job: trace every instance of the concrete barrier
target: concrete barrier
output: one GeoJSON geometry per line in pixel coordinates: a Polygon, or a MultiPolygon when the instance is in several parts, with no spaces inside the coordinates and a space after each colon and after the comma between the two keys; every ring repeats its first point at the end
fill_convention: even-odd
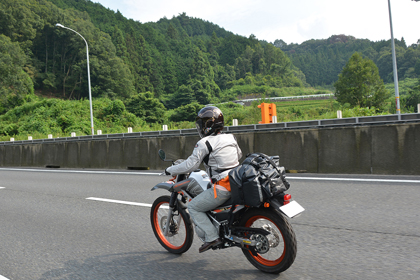
{"type": "MultiPolygon", "coordinates": [[[[306,128],[265,131],[244,132],[234,133],[244,154],[255,152],[261,152],[271,155],[280,155],[281,164],[289,170],[296,170],[314,173],[390,174],[420,175],[420,123],[402,123],[383,125],[306,128]]],[[[0,166],[6,167],[102,168],[107,169],[144,169],[161,170],[167,167],[168,163],[161,162],[157,155],[158,149],[165,149],[168,158],[176,159],[188,157],[199,137],[196,135],[167,136],[158,135],[147,137],[119,138],[99,138],[95,139],[83,138],[79,141],[61,141],[37,143],[26,143],[0,146],[0,166]]]]}

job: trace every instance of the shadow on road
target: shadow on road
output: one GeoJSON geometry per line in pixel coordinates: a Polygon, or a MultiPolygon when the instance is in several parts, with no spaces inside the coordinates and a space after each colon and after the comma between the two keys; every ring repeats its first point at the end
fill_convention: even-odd
{"type": "Polygon", "coordinates": [[[266,279],[282,279],[281,275],[274,275],[266,274],[252,268],[240,269],[218,270],[217,264],[224,261],[218,258],[214,258],[214,262],[200,259],[191,262],[191,258],[181,255],[174,255],[166,252],[152,251],[148,252],[137,252],[103,255],[90,258],[83,261],[73,260],[64,263],[64,267],[51,270],[43,274],[40,280],[61,279],[78,280],[76,279],[91,280],[97,280],[116,279],[120,280],[129,279],[245,279],[261,279],[262,277],[266,279]]]}

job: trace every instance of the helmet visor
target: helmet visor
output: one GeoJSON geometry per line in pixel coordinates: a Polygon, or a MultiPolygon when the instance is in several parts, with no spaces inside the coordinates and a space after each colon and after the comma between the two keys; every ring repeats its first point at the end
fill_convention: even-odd
{"type": "Polygon", "coordinates": [[[203,122],[202,119],[198,118],[197,117],[196,124],[195,122],[197,130],[200,136],[200,138],[203,138],[204,136],[203,126],[203,122]]]}

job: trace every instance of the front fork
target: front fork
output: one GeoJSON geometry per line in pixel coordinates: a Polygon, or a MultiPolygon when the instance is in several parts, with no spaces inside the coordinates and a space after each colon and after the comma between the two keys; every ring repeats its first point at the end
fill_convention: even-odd
{"type": "MultiPolygon", "coordinates": [[[[171,221],[174,215],[174,210],[176,209],[177,205],[176,206],[178,193],[174,192],[172,192],[169,203],[169,209],[165,227],[164,232],[164,236],[168,236],[171,221]]],[[[179,218],[176,224],[179,225],[179,221],[180,222],[181,217],[179,214],[179,218]]]]}

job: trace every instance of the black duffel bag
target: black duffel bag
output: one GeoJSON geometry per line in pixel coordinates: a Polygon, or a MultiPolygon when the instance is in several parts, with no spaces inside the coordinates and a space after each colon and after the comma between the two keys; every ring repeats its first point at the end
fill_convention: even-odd
{"type": "Polygon", "coordinates": [[[278,164],[279,160],[279,156],[268,156],[262,153],[254,153],[248,155],[241,165],[233,169],[229,173],[229,178],[233,203],[254,207],[258,207],[272,197],[289,189],[290,185],[285,178],[285,169],[278,164]]]}

